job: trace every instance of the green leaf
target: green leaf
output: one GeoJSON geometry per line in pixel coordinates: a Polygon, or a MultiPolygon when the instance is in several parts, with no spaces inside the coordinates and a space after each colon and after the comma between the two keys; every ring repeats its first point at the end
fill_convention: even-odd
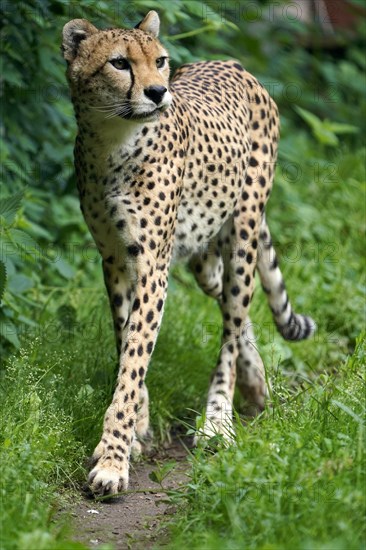
{"type": "Polygon", "coordinates": [[[27,221],[28,226],[28,230],[32,232],[36,237],[44,239],[49,241],[52,242],[53,238],[52,234],[46,229],[33,221],[27,221]]]}
{"type": "Polygon", "coordinates": [[[11,343],[12,344],[18,349],[20,348],[20,343],[17,332],[16,326],[8,319],[1,319],[0,322],[0,336],[11,343]]]}
{"type": "Polygon", "coordinates": [[[324,124],[317,116],[310,112],[295,105],[295,109],[303,119],[310,127],[312,131],[314,136],[317,140],[319,142],[326,145],[334,146],[338,145],[338,140],[337,136],[324,125],[324,124]]]}
{"type": "Polygon", "coordinates": [[[333,146],[337,146],[339,142],[338,138],[337,137],[334,133],[329,130],[328,130],[323,127],[318,127],[320,128],[313,129],[313,133],[319,143],[321,143],[325,145],[333,146]]]}
{"type": "Polygon", "coordinates": [[[7,233],[7,237],[16,250],[20,252],[22,258],[25,254],[28,261],[34,261],[40,257],[40,253],[39,248],[35,240],[29,235],[23,231],[18,229],[10,229],[7,233]]]}
{"type": "Polygon", "coordinates": [[[331,131],[337,134],[358,133],[360,129],[355,126],[347,124],[334,122],[327,120],[324,121],[324,126],[330,130],[331,131]]]}
{"type": "Polygon", "coordinates": [[[33,287],[34,283],[31,278],[19,273],[18,275],[18,273],[9,278],[8,287],[8,288],[13,294],[17,295],[33,287]]]}
{"type": "Polygon", "coordinates": [[[157,475],[157,471],[154,471],[154,470],[149,473],[149,479],[154,482],[156,483],[160,483],[161,479],[160,476],[157,475]]]}
{"type": "Polygon", "coordinates": [[[300,107],[296,106],[295,105],[295,109],[303,119],[304,121],[308,123],[308,124],[312,130],[318,129],[321,127],[322,123],[320,119],[317,116],[310,112],[300,107]]]}
{"type": "Polygon", "coordinates": [[[70,264],[61,258],[60,257],[53,265],[60,275],[67,279],[71,279],[74,275],[75,271],[70,264]]]}
{"type": "Polygon", "coordinates": [[[168,462],[162,465],[157,469],[149,473],[149,479],[156,483],[161,484],[162,482],[174,468],[176,465],[176,461],[171,461],[173,462],[168,462]]]}
{"type": "Polygon", "coordinates": [[[4,294],[6,283],[7,278],[6,267],[4,263],[0,259],[0,303],[2,299],[4,294]]]}
{"type": "Polygon", "coordinates": [[[23,196],[23,192],[19,192],[5,198],[0,199],[0,215],[5,219],[8,224],[12,223],[18,210],[19,210],[23,196]]]}
{"type": "Polygon", "coordinates": [[[37,327],[38,325],[38,323],[28,317],[27,317],[23,315],[19,315],[18,318],[19,321],[31,327],[37,327]]]}
{"type": "Polygon", "coordinates": [[[326,119],[323,121],[312,113],[300,107],[296,106],[295,109],[303,119],[310,127],[315,138],[322,144],[333,146],[337,146],[339,142],[336,134],[356,133],[358,132],[358,128],[352,125],[334,122],[326,119]]]}

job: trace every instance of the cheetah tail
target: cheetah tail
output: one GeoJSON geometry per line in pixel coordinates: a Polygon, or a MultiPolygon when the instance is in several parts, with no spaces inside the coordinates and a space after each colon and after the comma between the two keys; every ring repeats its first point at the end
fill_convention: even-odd
{"type": "Polygon", "coordinates": [[[309,317],[294,312],[291,306],[282,274],[278,265],[275,251],[271,239],[269,230],[264,217],[263,219],[260,232],[258,256],[257,266],[263,288],[267,296],[269,304],[273,314],[274,320],[279,331],[286,340],[296,341],[308,338],[313,334],[316,329],[316,323],[309,317]]]}

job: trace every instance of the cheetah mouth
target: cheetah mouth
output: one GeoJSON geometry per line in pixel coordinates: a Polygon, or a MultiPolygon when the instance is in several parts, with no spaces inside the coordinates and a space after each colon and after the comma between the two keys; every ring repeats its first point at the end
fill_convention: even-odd
{"type": "Polygon", "coordinates": [[[166,110],[168,106],[160,106],[149,112],[135,113],[132,110],[127,113],[117,115],[121,118],[132,121],[136,121],[147,122],[156,120],[162,112],[166,110]]]}

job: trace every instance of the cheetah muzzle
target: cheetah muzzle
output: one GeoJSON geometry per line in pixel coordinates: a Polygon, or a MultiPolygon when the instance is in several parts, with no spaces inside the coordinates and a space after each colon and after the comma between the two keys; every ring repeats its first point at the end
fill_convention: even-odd
{"type": "Polygon", "coordinates": [[[219,433],[230,442],[233,438],[232,402],[235,383],[253,407],[262,411],[268,393],[263,363],[257,350],[248,312],[253,293],[255,273],[257,269],[277,326],[282,335],[289,340],[300,340],[311,335],[316,326],[311,319],[293,312],[277,262],[265,216],[265,207],[271,190],[279,135],[279,119],[276,105],[259,82],[235,61],[199,62],[182,66],[169,83],[168,53],[157,39],[160,23],[157,13],[151,10],[134,30],[118,29],[99,30],[84,19],[71,20],[63,29],[63,53],[68,65],[67,72],[78,128],[75,146],[75,170],[83,215],[102,257],[103,271],[113,317],[119,361],[119,370],[113,399],[105,414],[102,437],[94,452],[89,484],[95,495],[114,495],[127,488],[131,449],[137,450],[149,427],[148,393],[144,380],[162,319],[170,265],[175,259],[186,258],[200,287],[219,302],[223,320],[222,346],[209,388],[204,428],[197,439],[219,433]]]}

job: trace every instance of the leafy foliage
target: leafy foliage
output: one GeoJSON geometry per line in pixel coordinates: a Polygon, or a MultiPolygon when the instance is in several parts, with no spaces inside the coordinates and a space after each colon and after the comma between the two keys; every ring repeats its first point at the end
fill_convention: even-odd
{"type": "Polygon", "coordinates": [[[337,135],[340,135],[356,133],[360,130],[355,126],[348,124],[333,122],[326,120],[322,121],[315,115],[306,110],[296,106],[295,109],[310,127],[314,136],[320,144],[335,146],[339,145],[339,140],[337,135]]]}

